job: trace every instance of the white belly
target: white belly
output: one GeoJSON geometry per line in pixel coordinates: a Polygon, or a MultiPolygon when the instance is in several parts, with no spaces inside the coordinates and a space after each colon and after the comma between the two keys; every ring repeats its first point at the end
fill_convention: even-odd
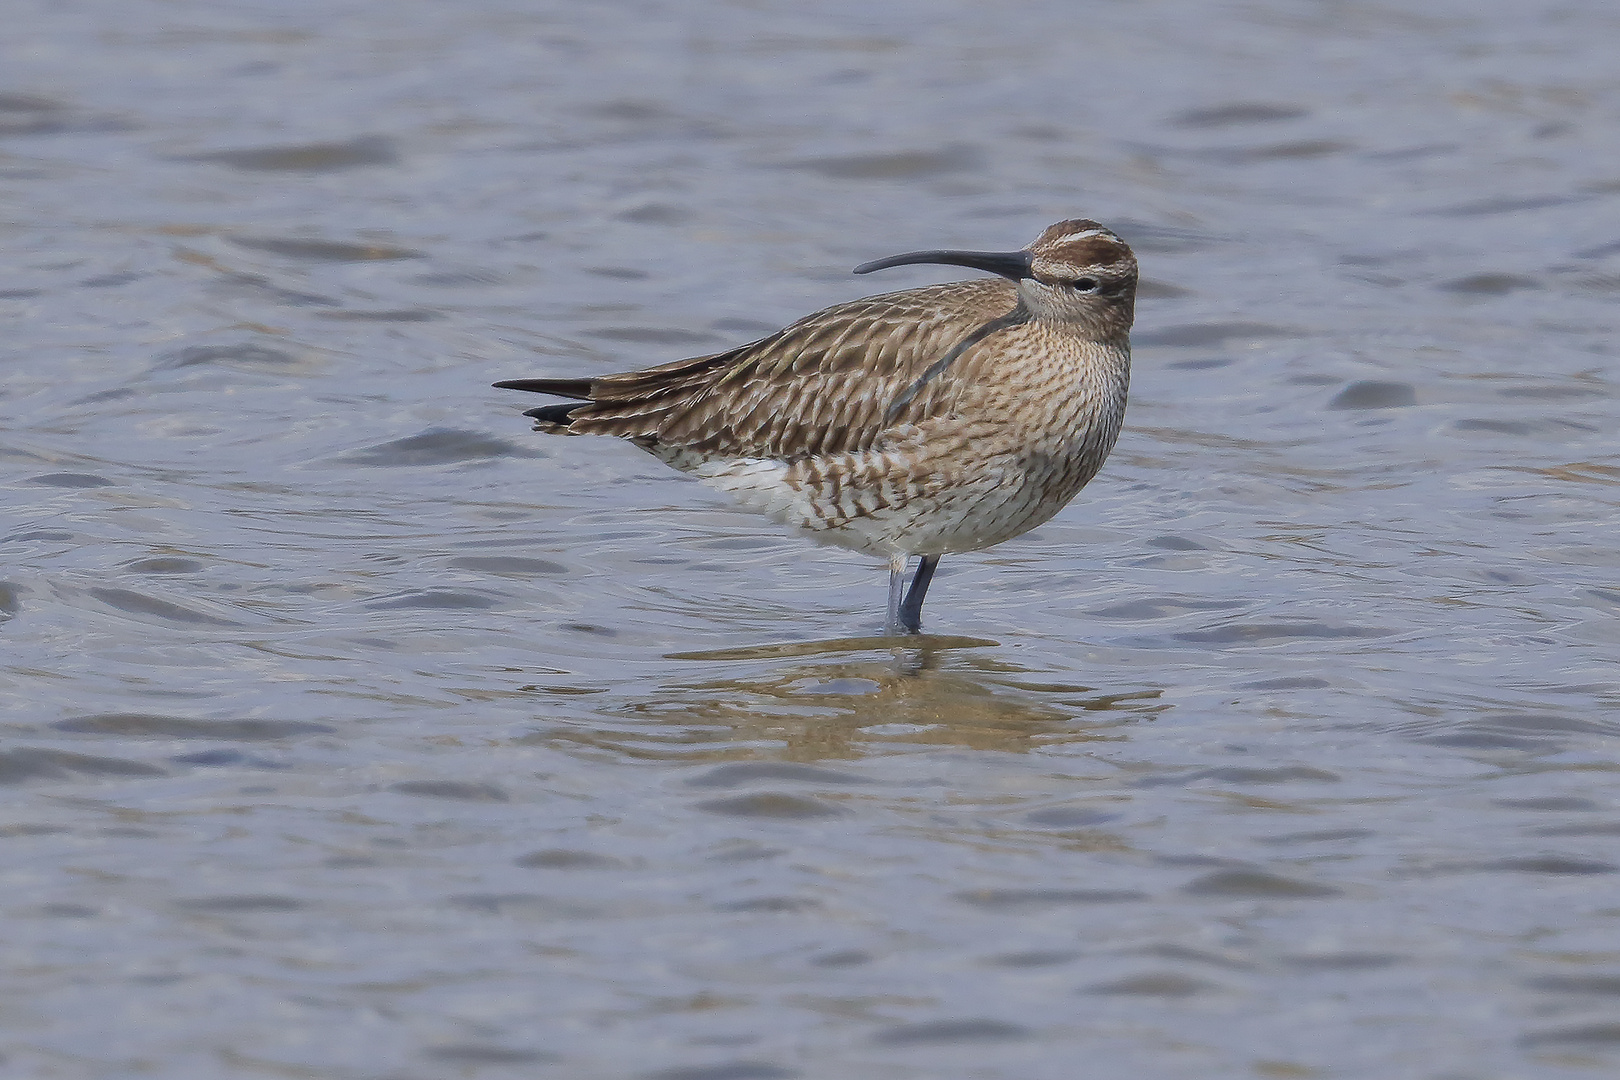
{"type": "Polygon", "coordinates": [[[1013,457],[980,461],[974,469],[945,471],[916,467],[896,451],[834,455],[824,459],[790,462],[768,458],[728,458],[663,447],[648,448],[665,462],[727,493],[743,507],[774,519],[821,543],[844,547],[882,558],[900,554],[943,554],[985,549],[1041,524],[1065,505],[1089,477],[1034,476],[1013,457]]]}

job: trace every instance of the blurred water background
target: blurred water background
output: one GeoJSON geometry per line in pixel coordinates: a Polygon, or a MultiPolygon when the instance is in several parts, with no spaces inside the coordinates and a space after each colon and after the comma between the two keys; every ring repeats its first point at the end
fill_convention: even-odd
{"type": "Polygon", "coordinates": [[[1612,1076],[1620,1058],[1620,454],[1614,357],[1620,314],[1620,9],[1602,0],[1278,0],[434,3],[417,0],[7,0],[0,44],[0,481],[1,1073],[27,1078],[650,1078],[654,1080],[1191,1078],[1505,1080],[1612,1076]],[[1134,243],[1146,274],[1127,431],[1105,473],[1055,522],[987,554],[946,559],[928,606],[930,642],[900,654],[878,647],[885,574],[868,560],[786,536],[624,444],[534,437],[496,378],[604,372],[714,351],[864,293],[962,276],[942,267],[852,279],[856,262],[922,247],[1014,248],[1068,216],[1095,216],[1134,243]]]}

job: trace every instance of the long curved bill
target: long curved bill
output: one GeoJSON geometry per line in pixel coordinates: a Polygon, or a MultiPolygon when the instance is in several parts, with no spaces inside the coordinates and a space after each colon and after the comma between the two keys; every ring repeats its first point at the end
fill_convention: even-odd
{"type": "Polygon", "coordinates": [[[1032,277],[1031,257],[1029,251],[999,252],[983,252],[952,250],[929,250],[901,254],[866,262],[854,268],[854,274],[865,274],[897,266],[915,264],[939,264],[956,265],[986,271],[1014,280],[1032,277]]]}

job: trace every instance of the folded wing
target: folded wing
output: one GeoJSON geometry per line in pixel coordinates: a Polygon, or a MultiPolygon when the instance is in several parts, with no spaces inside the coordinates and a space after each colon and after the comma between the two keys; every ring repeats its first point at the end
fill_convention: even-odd
{"type": "Polygon", "coordinates": [[[576,402],[531,410],[541,429],[572,434],[601,434],[731,456],[788,458],[869,449],[887,429],[924,419],[950,407],[968,371],[961,364],[938,365],[993,320],[1004,319],[1018,304],[1011,282],[986,278],[870,297],[819,311],[762,340],[725,352],[637,371],[586,379],[525,379],[496,384],[503,387],[552,394],[576,402]]]}

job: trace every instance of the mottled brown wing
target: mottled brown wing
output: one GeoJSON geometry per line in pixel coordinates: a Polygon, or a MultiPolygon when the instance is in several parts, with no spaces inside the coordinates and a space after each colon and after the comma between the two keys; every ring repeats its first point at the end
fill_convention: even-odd
{"type": "Polygon", "coordinates": [[[716,453],[787,458],[869,448],[887,427],[928,417],[952,400],[958,387],[949,369],[931,379],[891,417],[885,414],[932,366],[986,323],[1012,311],[1018,302],[1014,286],[1000,279],[984,279],[880,295],[838,305],[808,316],[771,336],[732,351],[592,380],[590,403],[571,410],[567,428],[578,434],[606,434],[716,453]]]}

